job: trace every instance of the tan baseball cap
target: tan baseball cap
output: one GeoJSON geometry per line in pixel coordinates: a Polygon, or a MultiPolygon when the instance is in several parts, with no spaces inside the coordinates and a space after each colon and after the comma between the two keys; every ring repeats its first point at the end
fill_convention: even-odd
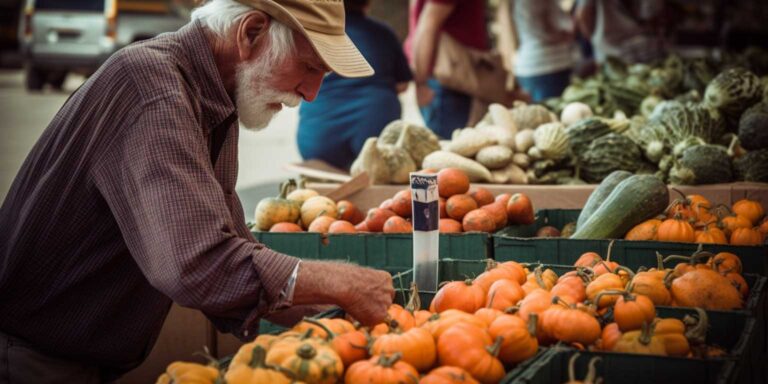
{"type": "Polygon", "coordinates": [[[364,77],[373,75],[375,72],[345,32],[345,12],[343,0],[236,0],[242,3],[262,11],[299,32],[306,37],[328,68],[340,75],[346,77],[364,77]]]}

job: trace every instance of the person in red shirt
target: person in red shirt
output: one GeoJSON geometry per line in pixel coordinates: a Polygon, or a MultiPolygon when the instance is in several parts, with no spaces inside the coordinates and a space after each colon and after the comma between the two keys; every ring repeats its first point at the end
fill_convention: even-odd
{"type": "Polygon", "coordinates": [[[468,47],[480,50],[490,50],[485,16],[486,8],[485,0],[410,0],[409,35],[405,43],[405,50],[413,67],[416,90],[417,102],[427,126],[443,138],[450,138],[453,130],[465,127],[469,119],[472,96],[443,87],[431,76],[437,50],[440,33],[447,33],[454,39],[468,47]]]}

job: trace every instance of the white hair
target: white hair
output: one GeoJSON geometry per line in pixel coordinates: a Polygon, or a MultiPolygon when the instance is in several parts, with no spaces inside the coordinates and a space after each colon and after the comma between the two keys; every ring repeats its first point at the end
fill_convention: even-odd
{"type": "MultiPolygon", "coordinates": [[[[218,37],[221,39],[227,39],[232,29],[236,27],[243,17],[255,9],[234,0],[209,0],[203,5],[193,10],[191,17],[192,20],[198,20],[218,37]]],[[[266,52],[267,60],[277,64],[290,55],[295,53],[295,44],[292,29],[272,17],[270,24],[269,32],[270,40],[270,45],[266,52]]]]}

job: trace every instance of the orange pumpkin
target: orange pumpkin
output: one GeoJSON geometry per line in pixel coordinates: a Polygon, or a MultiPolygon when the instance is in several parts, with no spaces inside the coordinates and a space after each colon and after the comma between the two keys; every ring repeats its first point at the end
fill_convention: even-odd
{"type": "Polygon", "coordinates": [[[351,202],[347,200],[342,200],[337,203],[337,212],[339,220],[344,220],[356,225],[363,221],[366,215],[351,202]]]}
{"type": "Polygon", "coordinates": [[[309,226],[307,232],[314,232],[321,233],[325,234],[329,232],[330,227],[336,220],[335,218],[327,216],[319,216],[313,220],[309,226]]]}
{"type": "Polygon", "coordinates": [[[511,264],[497,263],[491,259],[489,259],[485,271],[476,277],[474,281],[474,284],[482,288],[484,292],[488,292],[492,284],[497,281],[503,279],[508,279],[516,282],[519,284],[525,282],[526,277],[521,266],[511,264]]]}
{"type": "Polygon", "coordinates": [[[382,232],[385,222],[391,217],[395,216],[395,213],[391,210],[379,208],[373,208],[368,211],[365,221],[368,231],[373,232],[382,232]]]}
{"type": "Polygon", "coordinates": [[[505,373],[503,365],[496,357],[502,344],[502,339],[493,340],[485,329],[467,323],[458,323],[445,331],[438,339],[437,346],[438,357],[441,365],[454,366],[464,369],[480,382],[486,384],[498,383],[503,377],[505,373]]]}
{"type": "Polygon", "coordinates": [[[284,222],[276,223],[269,229],[269,232],[303,232],[303,229],[298,224],[294,223],[284,222]]]}
{"type": "Polygon", "coordinates": [[[730,281],[731,285],[737,289],[743,298],[746,298],[749,292],[749,288],[748,284],[742,275],[738,273],[732,272],[728,272],[723,275],[730,281]]]}
{"type": "Polygon", "coordinates": [[[478,207],[482,207],[489,204],[494,203],[495,199],[492,193],[486,189],[481,187],[477,187],[469,194],[477,203],[478,207]]]}
{"type": "Polygon", "coordinates": [[[756,226],[765,214],[764,208],[759,202],[751,200],[746,199],[742,199],[733,204],[732,210],[735,214],[743,216],[750,220],[751,224],[756,226]]]}
{"type": "Polygon", "coordinates": [[[511,194],[507,193],[503,193],[495,197],[495,202],[501,203],[505,208],[506,210],[506,207],[511,197],[511,194]]]}
{"type": "Polygon", "coordinates": [[[705,268],[696,268],[673,280],[672,281],[670,290],[674,301],[678,306],[693,307],[699,307],[710,310],[726,310],[739,309],[743,307],[742,299],[738,290],[732,286],[728,279],[711,269],[705,268]]]}
{"type": "Polygon", "coordinates": [[[723,231],[716,227],[705,226],[700,230],[695,231],[695,243],[718,244],[727,244],[728,241],[723,231]]]}
{"type": "Polygon", "coordinates": [[[316,326],[318,326],[327,335],[326,337],[331,346],[341,359],[344,366],[348,367],[355,362],[368,358],[368,336],[364,331],[358,330],[347,331],[339,334],[333,331],[322,322],[318,320],[308,318],[303,321],[316,326]]]}
{"type": "Polygon", "coordinates": [[[419,382],[419,384],[479,384],[479,382],[472,377],[467,371],[459,367],[447,366],[441,366],[430,371],[427,375],[423,376],[419,382]]]}
{"type": "Polygon", "coordinates": [[[696,194],[686,195],[686,202],[694,211],[698,208],[708,209],[707,210],[711,209],[712,205],[710,201],[701,195],[696,194]]]}
{"type": "Polygon", "coordinates": [[[507,225],[508,219],[506,208],[502,203],[498,202],[494,202],[483,206],[480,209],[487,211],[494,221],[496,230],[504,228],[507,225]]]}
{"type": "Polygon", "coordinates": [[[618,341],[621,337],[622,333],[617,323],[613,322],[604,327],[601,334],[601,349],[607,351],[612,351],[618,341]]]}
{"type": "Polygon", "coordinates": [[[592,344],[600,338],[601,334],[601,330],[598,320],[584,307],[578,307],[574,304],[568,304],[556,297],[553,297],[553,305],[540,315],[542,317],[541,330],[546,334],[557,340],[567,343],[577,343],[587,346],[592,344]]]}
{"type": "Polygon", "coordinates": [[[765,236],[768,236],[768,218],[767,218],[762,221],[762,223],[758,226],[758,230],[765,236]]]}
{"type": "Polygon", "coordinates": [[[357,362],[347,368],[344,381],[346,384],[367,383],[372,384],[399,383],[406,384],[410,383],[414,384],[418,384],[418,372],[409,364],[401,360],[401,355],[396,353],[389,356],[385,355],[375,356],[368,360],[357,362]]]}
{"type": "Polygon", "coordinates": [[[695,212],[689,207],[684,200],[677,199],[666,209],[665,214],[667,218],[673,218],[678,217],[685,220],[695,220],[695,212]]]}
{"type": "Polygon", "coordinates": [[[594,252],[586,252],[580,256],[574,264],[574,266],[579,267],[591,268],[599,262],[602,261],[602,257],[598,254],[594,252]]]}
{"type": "Polygon", "coordinates": [[[336,220],[330,224],[328,229],[328,233],[334,234],[343,233],[355,233],[357,232],[353,224],[345,220],[336,220]]]}
{"type": "Polygon", "coordinates": [[[449,217],[454,219],[461,222],[466,214],[478,208],[477,204],[474,199],[470,196],[466,194],[458,194],[450,197],[446,202],[446,211],[449,217]]]}
{"type": "Polygon", "coordinates": [[[687,356],[690,351],[690,346],[685,335],[686,331],[685,325],[681,320],[673,318],[657,319],[654,320],[654,335],[663,342],[667,356],[687,356]]]}
{"type": "Polygon", "coordinates": [[[490,326],[493,321],[500,316],[506,313],[502,311],[497,309],[485,307],[477,310],[474,314],[474,316],[483,321],[486,325],[486,327],[490,326]]]}
{"type": "Polygon", "coordinates": [[[312,331],[311,336],[317,338],[326,339],[330,337],[327,331],[330,330],[333,334],[338,335],[345,334],[343,333],[354,331],[355,329],[354,325],[345,319],[338,318],[338,319],[325,318],[314,321],[310,319],[306,319],[296,324],[291,330],[300,334],[304,334],[311,329],[312,331]]]}
{"type": "Polygon", "coordinates": [[[637,330],[624,333],[614,346],[613,351],[617,352],[666,356],[666,349],[664,343],[661,338],[655,336],[652,325],[648,323],[643,323],[641,330],[637,330]]]}
{"type": "Polygon", "coordinates": [[[383,227],[383,233],[410,233],[413,231],[412,224],[405,219],[399,216],[393,216],[387,219],[383,227]]]}
{"type": "Polygon", "coordinates": [[[730,215],[721,219],[721,223],[723,227],[723,231],[729,238],[733,232],[737,229],[742,228],[751,228],[752,224],[750,220],[746,217],[742,215],[730,215]]]}
{"type": "Polygon", "coordinates": [[[516,304],[525,297],[525,292],[517,282],[507,279],[501,279],[492,284],[488,292],[485,306],[491,308],[500,310],[504,310],[516,304]]]}
{"type": "Polygon", "coordinates": [[[496,227],[496,223],[494,219],[487,210],[479,209],[474,209],[465,215],[462,220],[462,226],[465,232],[485,232],[489,233],[494,231],[496,227]]]}
{"type": "Polygon", "coordinates": [[[596,304],[597,308],[606,308],[614,305],[618,298],[615,296],[601,296],[597,302],[599,294],[605,291],[619,290],[623,290],[625,285],[620,276],[612,273],[608,273],[597,277],[586,286],[586,295],[589,300],[596,304]]]}
{"type": "Polygon", "coordinates": [[[441,218],[439,221],[439,233],[459,233],[463,232],[462,224],[454,219],[448,218],[441,218]]]}
{"type": "Polygon", "coordinates": [[[742,271],[742,263],[739,257],[733,253],[725,252],[720,252],[710,259],[708,263],[714,270],[722,274],[730,272],[741,273],[742,271]]]}
{"type": "Polygon", "coordinates": [[[435,312],[439,313],[449,309],[458,309],[468,313],[473,313],[478,309],[484,306],[486,293],[480,286],[473,284],[472,280],[467,280],[463,281],[454,281],[448,283],[439,289],[432,302],[434,306],[435,312]]]}
{"type": "Polygon", "coordinates": [[[469,177],[461,170],[454,168],[446,168],[439,171],[437,174],[438,189],[440,196],[448,198],[454,195],[466,193],[469,189],[470,185],[469,177]]]}
{"type": "Polygon", "coordinates": [[[614,321],[618,324],[619,328],[622,332],[627,332],[633,330],[640,329],[643,323],[648,323],[652,322],[656,315],[655,307],[652,301],[647,297],[643,295],[633,295],[629,293],[621,291],[604,291],[598,295],[597,302],[601,296],[608,295],[619,295],[614,307],[614,321]]]}
{"type": "Polygon", "coordinates": [[[439,218],[449,218],[449,217],[446,210],[446,199],[440,196],[438,201],[439,207],[439,218]]]}
{"type": "Polygon", "coordinates": [[[402,361],[410,364],[418,371],[426,371],[432,367],[435,362],[436,356],[436,348],[434,339],[428,330],[422,327],[415,327],[406,331],[398,327],[393,323],[390,327],[390,332],[376,338],[372,345],[370,350],[372,355],[376,355],[402,353],[402,361]]]}
{"type": "Polygon", "coordinates": [[[625,238],[626,240],[641,241],[654,241],[658,240],[658,229],[662,222],[661,220],[657,219],[650,219],[638,224],[634,227],[626,234],[625,238]]]}
{"type": "Polygon", "coordinates": [[[441,313],[433,315],[424,325],[423,327],[428,330],[435,340],[438,340],[442,333],[454,325],[460,323],[467,323],[482,328],[488,328],[485,322],[479,318],[471,314],[458,310],[450,309],[441,313]]]}
{"type": "Polygon", "coordinates": [[[730,245],[763,245],[764,241],[764,236],[758,229],[754,228],[736,228],[732,233],[730,239],[730,245]]]}
{"type": "Polygon", "coordinates": [[[677,214],[674,218],[666,219],[659,225],[658,232],[658,241],[684,242],[695,242],[695,235],[694,230],[690,223],[677,214]]]}
{"type": "Polygon", "coordinates": [[[664,282],[667,272],[663,270],[655,270],[651,271],[638,272],[632,280],[628,287],[627,292],[639,295],[643,295],[648,297],[652,301],[654,305],[671,305],[671,295],[664,282]]]}
{"type": "Polygon", "coordinates": [[[534,210],[533,205],[528,196],[523,193],[517,193],[512,195],[508,202],[506,207],[508,216],[508,220],[510,224],[529,225],[535,223],[534,210]]]}
{"type": "Polygon", "coordinates": [[[531,314],[536,313],[541,314],[552,305],[552,296],[550,292],[543,289],[536,289],[524,297],[519,304],[519,309],[517,313],[523,320],[527,322],[531,314]]]}
{"type": "Polygon", "coordinates": [[[516,364],[528,359],[536,354],[538,346],[538,342],[536,336],[536,329],[538,318],[537,314],[531,314],[527,322],[522,320],[520,317],[512,315],[500,315],[490,326],[488,331],[492,339],[499,339],[503,340],[500,347],[499,358],[504,364],[516,364]]]}
{"type": "Polygon", "coordinates": [[[559,297],[568,297],[571,302],[583,302],[586,298],[586,285],[592,280],[587,274],[584,269],[578,269],[580,270],[570,272],[560,277],[551,291],[552,294],[559,297]]]}

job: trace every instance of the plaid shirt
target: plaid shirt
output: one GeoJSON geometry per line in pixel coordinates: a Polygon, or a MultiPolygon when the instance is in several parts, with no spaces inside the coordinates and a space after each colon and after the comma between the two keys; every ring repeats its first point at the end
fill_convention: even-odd
{"type": "Polygon", "coordinates": [[[65,104],[41,136],[21,168],[0,211],[0,331],[24,339],[48,354],[100,364],[106,371],[124,372],[139,364],[151,350],[172,302],[203,311],[220,330],[245,337],[258,332],[258,318],[280,301],[299,260],[270,250],[254,240],[245,224],[241,204],[236,193],[238,129],[235,106],[225,90],[202,26],[194,21],[176,32],[128,47],[114,54],[65,104]],[[212,166],[211,141],[225,129],[217,162],[212,166]]]}

